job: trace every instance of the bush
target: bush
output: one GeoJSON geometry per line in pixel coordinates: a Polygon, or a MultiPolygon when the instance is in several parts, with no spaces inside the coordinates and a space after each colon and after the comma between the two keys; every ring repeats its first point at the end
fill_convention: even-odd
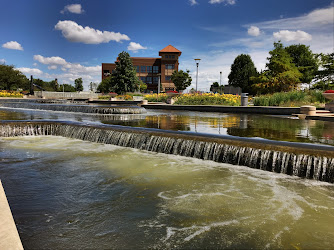
{"type": "Polygon", "coordinates": [[[289,92],[280,92],[272,94],[262,95],[254,98],[253,100],[254,106],[299,106],[307,104],[312,104],[316,105],[322,103],[326,103],[327,101],[323,96],[321,91],[293,91],[289,92]]]}

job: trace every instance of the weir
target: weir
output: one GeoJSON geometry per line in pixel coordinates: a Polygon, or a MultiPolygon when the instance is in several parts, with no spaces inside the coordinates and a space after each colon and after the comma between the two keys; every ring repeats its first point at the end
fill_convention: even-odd
{"type": "Polygon", "coordinates": [[[1,102],[0,107],[17,108],[26,109],[49,110],[53,111],[76,112],[84,113],[107,114],[141,114],[146,112],[144,108],[139,107],[135,106],[100,106],[78,105],[70,105],[62,104],[64,105],[54,104],[45,104],[26,102],[1,102]]]}
{"type": "Polygon", "coordinates": [[[60,136],[94,142],[134,148],[161,153],[172,154],[212,161],[244,166],[311,179],[333,183],[334,181],[334,146],[287,142],[223,135],[212,135],[190,132],[170,131],[157,129],[139,128],[111,125],[97,125],[74,122],[50,121],[0,121],[0,137],[29,136],[41,136],[45,135],[60,136]]]}

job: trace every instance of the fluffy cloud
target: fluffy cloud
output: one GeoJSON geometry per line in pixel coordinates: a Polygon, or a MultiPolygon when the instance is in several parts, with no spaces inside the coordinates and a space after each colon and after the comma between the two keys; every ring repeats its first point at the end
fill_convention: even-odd
{"type": "Polygon", "coordinates": [[[193,6],[198,4],[199,3],[195,0],[189,0],[190,5],[193,6]]]}
{"type": "Polygon", "coordinates": [[[100,65],[92,66],[84,66],[78,63],[74,63],[68,62],[64,59],[58,56],[49,57],[45,57],[41,55],[35,55],[33,59],[45,65],[48,65],[48,69],[55,70],[60,66],[62,73],[55,74],[57,73],[50,74],[46,73],[42,75],[48,79],[52,79],[57,78],[61,84],[64,83],[69,84],[73,84],[74,80],[81,77],[84,82],[84,86],[88,86],[89,82],[93,81],[94,82],[100,82],[101,72],[102,69],[100,65]]]}
{"type": "Polygon", "coordinates": [[[234,5],[236,2],[236,0],[210,0],[209,3],[212,4],[217,4],[224,3],[226,5],[234,5]]]}
{"type": "Polygon", "coordinates": [[[312,40],[312,36],[309,34],[305,32],[300,30],[294,31],[284,30],[282,30],[278,32],[274,32],[273,35],[276,39],[289,42],[290,41],[303,42],[312,40]]]}
{"type": "Polygon", "coordinates": [[[87,26],[85,27],[82,26],[73,21],[66,20],[64,21],[60,21],[55,25],[55,29],[61,31],[63,36],[68,40],[72,42],[79,42],[87,44],[94,44],[107,43],[111,41],[121,42],[123,40],[131,40],[128,36],[124,34],[107,31],[103,31],[97,30],[87,26]]]}
{"type": "Polygon", "coordinates": [[[18,70],[27,75],[42,75],[43,73],[42,71],[36,68],[27,68],[23,67],[21,68],[17,68],[18,70]]]}
{"type": "Polygon", "coordinates": [[[23,47],[18,42],[14,41],[9,41],[11,42],[8,42],[2,45],[2,47],[8,49],[19,50],[23,51],[23,47]]]}
{"type": "Polygon", "coordinates": [[[0,59],[0,64],[5,64],[6,62],[6,60],[4,59],[0,59]]]}
{"type": "Polygon", "coordinates": [[[256,26],[251,26],[248,30],[248,34],[252,36],[259,36],[260,34],[260,29],[256,26]]]}
{"type": "Polygon", "coordinates": [[[35,60],[43,64],[50,65],[55,65],[53,66],[61,65],[65,65],[67,64],[66,60],[60,57],[44,57],[40,55],[34,55],[34,60],[35,60]]]}
{"type": "Polygon", "coordinates": [[[78,14],[81,14],[85,11],[82,8],[81,4],[73,4],[69,5],[66,5],[62,11],[61,12],[63,15],[66,11],[67,12],[78,14]]]}
{"type": "Polygon", "coordinates": [[[138,50],[144,50],[148,48],[146,47],[144,47],[138,43],[132,42],[130,42],[129,47],[128,45],[127,49],[134,52],[138,52],[138,50]]]}

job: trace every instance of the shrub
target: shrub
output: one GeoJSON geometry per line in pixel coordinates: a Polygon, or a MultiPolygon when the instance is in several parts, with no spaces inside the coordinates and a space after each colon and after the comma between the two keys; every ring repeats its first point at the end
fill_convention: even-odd
{"type": "Polygon", "coordinates": [[[150,94],[143,96],[145,97],[143,98],[149,102],[166,102],[168,97],[166,93],[160,93],[158,94],[150,94]]]}
{"type": "Polygon", "coordinates": [[[194,93],[196,94],[184,94],[177,97],[176,98],[175,104],[184,105],[221,105],[236,106],[240,106],[240,96],[236,95],[226,94],[221,94],[215,93],[217,94],[209,93],[200,94],[194,93]]]}

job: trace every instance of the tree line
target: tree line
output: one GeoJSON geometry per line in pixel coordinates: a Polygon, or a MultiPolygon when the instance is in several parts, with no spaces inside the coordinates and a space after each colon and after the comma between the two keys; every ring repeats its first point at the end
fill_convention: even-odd
{"type": "Polygon", "coordinates": [[[231,70],[228,76],[228,83],[233,86],[242,88],[242,92],[247,92],[251,94],[265,94],[292,90],[297,88],[300,83],[307,83],[311,89],[318,89],[325,90],[334,88],[334,53],[328,54],[314,54],[310,49],[310,47],[302,44],[292,45],[285,47],[280,41],[274,43],[274,49],[269,52],[269,57],[267,57],[266,69],[260,72],[258,72],[250,56],[246,54],[238,55],[231,66],[231,70]]]}
{"type": "MultiPolygon", "coordinates": [[[[25,91],[30,91],[30,81],[23,73],[16,69],[11,65],[0,64],[0,90],[16,91],[20,90],[25,91]]],[[[33,79],[34,89],[36,90],[64,92],[70,92],[83,91],[83,82],[82,78],[78,78],[74,80],[74,86],[70,84],[58,84],[57,79],[48,82],[37,78],[33,79]]],[[[95,87],[96,89],[96,84],[92,83],[90,85],[91,89],[95,87]]]]}

